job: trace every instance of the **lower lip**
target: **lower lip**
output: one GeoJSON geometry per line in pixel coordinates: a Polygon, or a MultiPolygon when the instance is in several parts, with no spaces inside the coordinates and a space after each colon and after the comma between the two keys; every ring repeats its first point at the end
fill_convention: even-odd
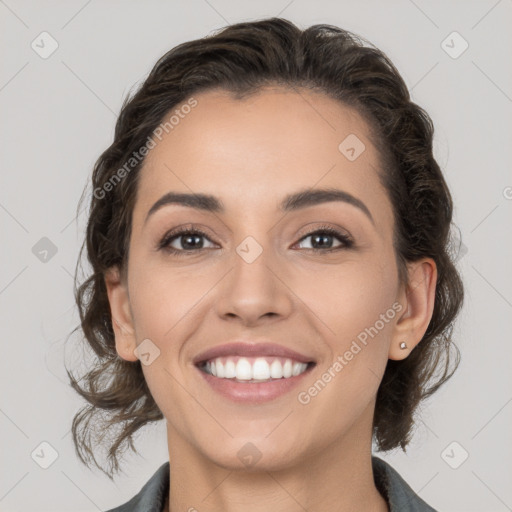
{"type": "Polygon", "coordinates": [[[300,383],[303,378],[311,372],[315,365],[310,365],[304,372],[299,375],[288,378],[277,379],[266,382],[240,382],[230,379],[218,378],[201,370],[197,366],[196,368],[212,389],[224,397],[236,402],[245,403],[261,403],[273,400],[289,392],[300,383]]]}

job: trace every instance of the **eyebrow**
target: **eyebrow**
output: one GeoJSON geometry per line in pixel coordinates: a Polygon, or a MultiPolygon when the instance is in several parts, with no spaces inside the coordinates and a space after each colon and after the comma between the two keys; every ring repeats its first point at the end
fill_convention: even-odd
{"type": "MultiPolygon", "coordinates": [[[[289,195],[279,204],[279,209],[284,212],[296,211],[308,207],[328,202],[343,202],[351,205],[361,210],[369,219],[374,226],[375,224],[372,214],[367,207],[362,201],[346,191],[332,188],[324,188],[320,189],[305,189],[289,195]]],[[[225,208],[221,200],[212,195],[197,193],[186,193],[168,192],[155,202],[146,215],[145,224],[152,215],[164,206],[174,204],[192,208],[207,212],[221,214],[225,212],[225,208]]]]}

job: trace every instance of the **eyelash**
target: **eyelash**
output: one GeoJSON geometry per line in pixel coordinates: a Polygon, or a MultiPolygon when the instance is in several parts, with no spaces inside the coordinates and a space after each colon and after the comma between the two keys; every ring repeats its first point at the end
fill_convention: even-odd
{"type": "MultiPolygon", "coordinates": [[[[170,254],[180,257],[185,256],[187,254],[196,253],[205,250],[209,250],[209,248],[202,248],[195,250],[181,250],[169,247],[169,244],[175,239],[183,235],[198,234],[210,241],[208,234],[199,228],[186,227],[184,228],[179,228],[178,230],[167,233],[157,245],[157,250],[163,250],[170,254]]],[[[327,234],[338,238],[343,245],[337,247],[326,249],[310,248],[312,249],[302,249],[304,250],[316,252],[327,252],[329,253],[352,248],[354,244],[353,240],[347,235],[329,226],[321,226],[314,230],[305,234],[297,241],[300,242],[306,238],[318,234],[327,234]]]]}

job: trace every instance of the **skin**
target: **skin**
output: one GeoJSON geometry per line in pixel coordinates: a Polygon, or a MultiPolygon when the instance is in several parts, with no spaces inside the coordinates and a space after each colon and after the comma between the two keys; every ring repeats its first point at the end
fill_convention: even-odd
{"type": "MultiPolygon", "coordinates": [[[[171,473],[169,498],[165,510],[232,511],[388,511],[388,505],[376,488],[371,465],[372,423],[376,396],[388,359],[405,359],[425,334],[433,311],[437,269],[429,257],[408,266],[409,285],[400,286],[392,243],[393,219],[392,205],[378,178],[379,156],[369,137],[369,128],[356,111],[316,92],[268,88],[244,100],[236,100],[224,91],[208,91],[194,96],[199,104],[152,149],[141,172],[130,240],[127,282],[114,266],[105,276],[119,357],[136,362],[135,348],[148,337],[161,353],[150,365],[142,365],[149,389],[166,419],[171,473]],[[242,404],[233,402],[212,391],[191,362],[203,350],[235,339],[258,340],[267,338],[311,357],[318,364],[296,389],[266,404],[242,404]],[[373,325],[396,302],[403,307],[306,406],[298,401],[297,394],[313,385],[364,329],[373,325]],[[305,188],[341,188],[363,201],[374,219],[374,224],[359,208],[344,202],[328,202],[284,214],[276,206],[286,195],[305,188]],[[214,214],[179,205],[166,205],[144,222],[147,212],[160,197],[169,191],[210,193],[223,201],[227,212],[214,214]],[[172,228],[191,223],[207,231],[209,237],[200,239],[205,250],[191,249],[181,258],[154,248],[172,228]],[[342,247],[340,251],[312,250],[315,237],[307,236],[324,223],[352,236],[356,247],[348,249],[334,236],[330,247],[342,247]],[[350,134],[356,134],[367,148],[355,161],[349,161],[337,147],[350,134]],[[250,235],[260,244],[263,253],[249,265],[235,250],[250,235]],[[261,452],[261,460],[247,467],[237,454],[249,442],[261,452]],[[406,351],[398,348],[401,341],[408,343],[406,351]]],[[[171,245],[185,252],[180,236],[171,245]]]]}

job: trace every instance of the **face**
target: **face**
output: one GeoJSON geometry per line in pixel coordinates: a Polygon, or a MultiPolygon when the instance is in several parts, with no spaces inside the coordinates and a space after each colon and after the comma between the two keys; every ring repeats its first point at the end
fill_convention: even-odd
{"type": "Polygon", "coordinates": [[[379,156],[369,137],[368,127],[357,112],[321,94],[305,91],[298,93],[282,89],[266,89],[247,99],[237,101],[224,91],[210,91],[193,96],[198,104],[151,149],[140,175],[130,240],[127,282],[109,286],[109,297],[116,320],[116,346],[120,357],[135,361],[134,349],[147,355],[142,368],[152,395],[167,421],[170,446],[187,446],[188,451],[226,468],[240,468],[250,460],[243,457],[261,458],[258,468],[286,468],[342,441],[369,439],[376,393],[394,344],[400,343],[399,321],[407,300],[399,283],[393,244],[393,213],[391,203],[379,180],[379,156]],[[216,198],[219,208],[206,209],[170,202],[151,209],[167,193],[204,194],[216,198]],[[205,351],[235,342],[242,344],[226,348],[214,370],[219,376],[209,375],[195,363],[205,351]],[[286,371],[288,358],[297,375],[264,382],[243,381],[256,375],[243,373],[245,366],[264,381],[270,371],[286,371]],[[337,197],[313,195],[319,188],[342,191],[337,197]],[[221,378],[221,373],[232,371],[238,369],[237,379],[221,378]],[[301,191],[303,200],[285,201],[301,191]],[[259,342],[255,352],[243,352],[259,342]],[[276,352],[265,352],[273,344],[276,352]],[[295,366],[302,355],[304,364],[295,366]]]}

